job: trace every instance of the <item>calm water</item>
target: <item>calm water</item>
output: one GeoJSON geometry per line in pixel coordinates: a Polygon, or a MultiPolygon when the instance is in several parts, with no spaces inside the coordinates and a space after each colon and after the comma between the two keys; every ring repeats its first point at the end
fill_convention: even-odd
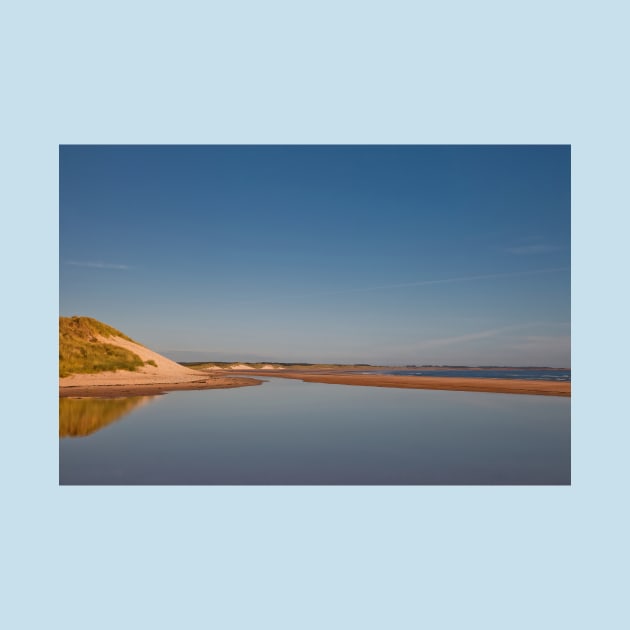
{"type": "Polygon", "coordinates": [[[433,370],[429,368],[424,369],[418,368],[419,369],[387,371],[382,372],[383,374],[425,376],[471,377],[480,378],[521,379],[530,380],[563,381],[571,381],[571,374],[570,370],[523,369],[516,368],[504,369],[451,369],[433,370]]]}
{"type": "Polygon", "coordinates": [[[570,484],[570,398],[395,389],[304,383],[294,380],[272,379],[260,386],[222,390],[172,392],[167,395],[110,400],[86,399],[60,399],[60,484],[152,484],[283,485],[306,484],[378,485],[387,484],[570,484]]]}

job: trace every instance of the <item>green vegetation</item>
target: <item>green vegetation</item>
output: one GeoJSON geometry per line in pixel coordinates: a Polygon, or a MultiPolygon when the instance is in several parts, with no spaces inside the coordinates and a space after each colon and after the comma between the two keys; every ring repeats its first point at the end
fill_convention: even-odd
{"type": "Polygon", "coordinates": [[[156,362],[154,360],[150,359],[151,360],[144,361],[145,365],[150,365],[154,367],[158,367],[156,362]]]}
{"type": "Polygon", "coordinates": [[[59,376],[64,377],[71,374],[90,373],[96,373],[104,371],[124,370],[133,371],[144,365],[143,360],[133,352],[115,345],[100,341],[98,337],[104,338],[119,337],[129,341],[134,341],[114,328],[88,317],[74,317],[59,317],[59,376]]]}

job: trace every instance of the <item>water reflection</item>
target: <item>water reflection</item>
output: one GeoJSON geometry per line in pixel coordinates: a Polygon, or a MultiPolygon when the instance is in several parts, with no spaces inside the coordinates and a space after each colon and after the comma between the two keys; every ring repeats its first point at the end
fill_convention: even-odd
{"type": "Polygon", "coordinates": [[[146,404],[152,400],[155,396],[140,396],[136,397],[108,399],[88,398],[77,399],[69,398],[59,398],[59,438],[74,437],[83,437],[91,434],[119,420],[136,408],[146,404]]]}
{"type": "Polygon", "coordinates": [[[394,389],[306,383],[269,377],[261,387],[177,392],[155,397],[153,405],[137,408],[149,398],[62,401],[61,405],[72,413],[61,413],[60,435],[86,435],[81,439],[60,439],[60,484],[187,485],[438,485],[505,484],[563,485],[571,483],[571,451],[570,398],[557,397],[394,389]],[[125,422],[114,422],[129,413],[125,422]],[[107,430],[96,431],[109,423],[107,430]]]}

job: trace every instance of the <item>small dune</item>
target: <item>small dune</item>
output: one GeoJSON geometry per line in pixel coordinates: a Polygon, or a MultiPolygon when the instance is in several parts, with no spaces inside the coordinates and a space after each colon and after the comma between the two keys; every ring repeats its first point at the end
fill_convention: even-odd
{"type": "Polygon", "coordinates": [[[148,348],[134,341],[119,331],[91,318],[84,317],[60,318],[60,387],[84,387],[104,385],[136,385],[184,383],[205,380],[208,375],[179,364],[148,348]],[[110,364],[114,365],[115,369],[107,369],[110,364]]]}

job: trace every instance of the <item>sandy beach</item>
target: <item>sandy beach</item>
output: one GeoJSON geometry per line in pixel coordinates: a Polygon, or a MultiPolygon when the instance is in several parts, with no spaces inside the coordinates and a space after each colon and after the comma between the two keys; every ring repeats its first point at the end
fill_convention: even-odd
{"type": "Polygon", "coordinates": [[[512,394],[521,394],[555,396],[571,396],[571,382],[546,381],[540,380],[448,377],[371,374],[348,373],[347,368],[342,374],[340,370],[326,370],[319,373],[311,371],[288,370],[276,371],[272,374],[259,371],[248,371],[248,376],[271,376],[283,378],[297,379],[307,382],[362,386],[460,391],[512,394]]]}
{"type": "Polygon", "coordinates": [[[155,365],[146,365],[134,371],[120,370],[87,374],[75,374],[59,379],[59,397],[95,397],[106,398],[161,394],[169,391],[184,390],[219,389],[257,385],[262,384],[261,380],[250,378],[228,376],[218,373],[210,373],[185,367],[141,345],[119,337],[99,339],[105,343],[115,344],[132,351],[144,361],[152,361],[155,365]]]}

